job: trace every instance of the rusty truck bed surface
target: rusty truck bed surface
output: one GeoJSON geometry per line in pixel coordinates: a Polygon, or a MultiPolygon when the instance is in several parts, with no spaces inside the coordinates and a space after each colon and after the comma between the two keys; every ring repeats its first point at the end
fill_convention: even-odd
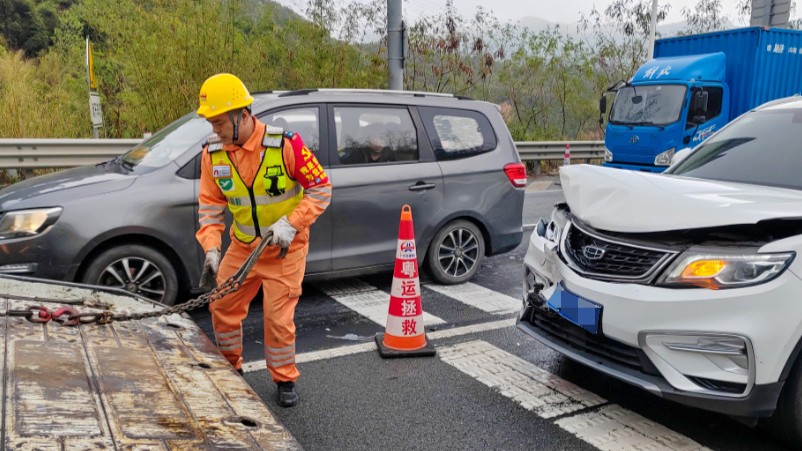
{"type": "MultiPolygon", "coordinates": [[[[6,312],[41,305],[53,310],[62,304],[42,301],[47,299],[74,300],[85,299],[110,304],[114,313],[144,312],[161,308],[133,296],[97,291],[87,287],[5,277],[0,277],[0,320],[2,324],[2,396],[3,402],[2,449],[300,449],[299,444],[277,420],[247,383],[235,372],[193,321],[177,314],[149,319],[98,325],[62,326],[52,321],[42,324],[33,323],[22,317],[9,317],[6,312]]],[[[80,313],[98,312],[102,310],[76,305],[80,313]]]]}

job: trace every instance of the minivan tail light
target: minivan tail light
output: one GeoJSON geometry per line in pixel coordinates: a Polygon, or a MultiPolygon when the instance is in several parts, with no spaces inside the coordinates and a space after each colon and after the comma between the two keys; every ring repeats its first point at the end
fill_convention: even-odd
{"type": "Polygon", "coordinates": [[[527,179],[526,170],[524,164],[520,163],[509,163],[504,166],[504,171],[510,182],[516,187],[525,187],[527,183],[527,179]]]}

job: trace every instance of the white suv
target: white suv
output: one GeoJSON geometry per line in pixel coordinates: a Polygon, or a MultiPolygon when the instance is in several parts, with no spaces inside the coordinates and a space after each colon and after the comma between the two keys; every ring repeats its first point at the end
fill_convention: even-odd
{"type": "Polygon", "coordinates": [[[773,417],[767,423],[797,447],[802,446],[802,365],[799,358],[802,330],[802,166],[802,98],[794,97],[771,102],[738,118],[661,175],[584,165],[563,168],[560,174],[566,203],[557,205],[549,221],[541,220],[531,237],[525,261],[524,304],[518,327],[566,356],[667,399],[739,417],[773,417]]]}

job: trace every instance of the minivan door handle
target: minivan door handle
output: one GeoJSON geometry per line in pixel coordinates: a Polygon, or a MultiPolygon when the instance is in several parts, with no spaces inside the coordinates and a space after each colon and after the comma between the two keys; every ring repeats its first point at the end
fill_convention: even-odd
{"type": "Polygon", "coordinates": [[[426,183],[422,181],[420,181],[415,184],[409,187],[410,192],[411,191],[421,191],[435,188],[436,185],[432,183],[426,183]]]}

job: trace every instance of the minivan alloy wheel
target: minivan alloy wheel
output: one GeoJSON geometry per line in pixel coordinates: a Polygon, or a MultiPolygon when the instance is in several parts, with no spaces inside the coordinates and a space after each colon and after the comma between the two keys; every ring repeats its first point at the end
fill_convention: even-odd
{"type": "Polygon", "coordinates": [[[134,257],[128,257],[115,261],[104,269],[98,282],[102,285],[120,288],[138,294],[145,296],[154,300],[159,300],[164,296],[165,290],[165,279],[163,274],[159,268],[151,262],[145,259],[134,257]]]}
{"type": "Polygon", "coordinates": [[[84,283],[122,289],[163,304],[170,305],[175,304],[177,292],[177,277],[175,271],[167,258],[160,253],[151,248],[139,245],[126,245],[112,248],[99,255],[89,266],[83,279],[84,283]]]}
{"type": "Polygon", "coordinates": [[[478,270],[485,251],[484,239],[481,233],[475,225],[466,220],[458,220],[448,224],[436,234],[430,246],[427,257],[428,267],[433,278],[439,283],[448,284],[462,283],[473,277],[478,270]]]}

